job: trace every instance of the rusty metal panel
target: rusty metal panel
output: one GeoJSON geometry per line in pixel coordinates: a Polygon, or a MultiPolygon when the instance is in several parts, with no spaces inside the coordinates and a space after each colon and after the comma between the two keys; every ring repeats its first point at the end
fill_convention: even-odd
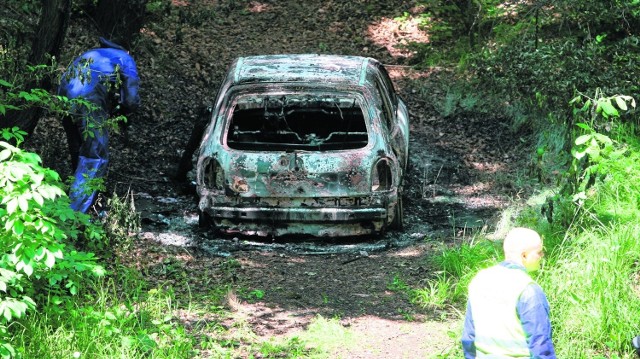
{"type": "Polygon", "coordinates": [[[299,82],[313,83],[338,82],[356,85],[363,82],[363,72],[369,59],[358,57],[302,54],[304,55],[275,55],[240,58],[234,72],[234,83],[253,82],[265,82],[276,83],[299,82]]]}
{"type": "Polygon", "coordinates": [[[366,58],[328,55],[270,55],[241,58],[233,63],[221,88],[210,124],[203,139],[197,170],[197,183],[201,215],[209,216],[217,229],[224,232],[263,235],[308,234],[323,236],[347,236],[383,232],[400,214],[397,210],[400,197],[406,146],[402,141],[395,143],[389,128],[381,119],[384,103],[376,86],[375,60],[366,58]]]}

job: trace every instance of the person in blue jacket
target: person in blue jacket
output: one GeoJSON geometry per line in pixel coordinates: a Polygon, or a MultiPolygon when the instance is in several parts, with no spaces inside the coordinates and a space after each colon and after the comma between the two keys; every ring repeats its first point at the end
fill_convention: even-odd
{"type": "Polygon", "coordinates": [[[497,265],[482,270],[474,277],[469,286],[469,293],[463,331],[461,340],[465,358],[556,358],[555,350],[552,341],[552,331],[549,316],[549,304],[543,289],[527,274],[539,269],[541,259],[543,255],[542,240],[538,233],[528,228],[514,228],[507,235],[503,244],[506,259],[497,265]]]}
{"type": "Polygon", "coordinates": [[[73,104],[68,116],[63,117],[63,124],[67,137],[71,158],[71,164],[74,171],[74,180],[69,193],[72,209],[86,213],[96,199],[96,193],[88,182],[105,176],[109,160],[109,132],[104,123],[116,111],[126,113],[134,112],[139,106],[139,79],[135,61],[124,47],[100,37],[101,47],[87,51],[75,59],[62,76],[58,94],[71,99],[81,98],[90,104],[90,106],[77,103],[73,104]]]}

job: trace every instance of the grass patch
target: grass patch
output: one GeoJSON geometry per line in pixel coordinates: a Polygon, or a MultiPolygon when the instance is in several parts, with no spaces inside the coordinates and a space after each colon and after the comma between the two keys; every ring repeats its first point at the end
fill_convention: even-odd
{"type": "Polygon", "coordinates": [[[341,324],[337,318],[328,319],[320,315],[313,319],[305,331],[297,336],[310,347],[315,349],[315,355],[320,355],[330,352],[339,348],[348,348],[354,341],[354,334],[341,324]]]}
{"type": "Polygon", "coordinates": [[[89,295],[72,305],[62,308],[54,301],[47,303],[38,315],[30,316],[21,323],[22,330],[16,333],[13,339],[17,349],[26,358],[77,358],[81,357],[102,358],[135,358],[147,356],[158,358],[183,358],[192,357],[195,353],[195,340],[187,332],[175,313],[176,307],[174,294],[170,291],[153,289],[145,293],[129,290],[125,291],[132,297],[118,299],[122,293],[110,280],[98,285],[96,293],[89,295]]]}
{"type": "MultiPolygon", "coordinates": [[[[640,176],[640,147],[634,133],[623,126],[618,129],[616,147],[627,149],[623,156],[598,158],[599,176],[578,199],[579,211],[566,228],[560,223],[549,223],[538,207],[531,207],[519,212],[516,224],[530,227],[538,231],[544,238],[546,255],[542,270],[535,274],[535,278],[545,291],[550,303],[554,342],[557,356],[561,358],[634,358],[635,354],[630,344],[631,339],[640,333],[640,284],[640,243],[638,239],[640,208],[639,202],[640,185],[637,180],[640,176]]],[[[443,250],[432,262],[440,272],[425,287],[418,289],[404,288],[408,291],[421,294],[416,303],[422,305],[450,303],[460,309],[462,322],[468,284],[478,270],[501,261],[503,257],[501,243],[479,237],[453,248],[443,250]]],[[[461,356],[460,344],[440,357],[452,358],[461,356]]],[[[451,340],[459,344],[460,333],[451,340]]]]}
{"type": "Polygon", "coordinates": [[[622,356],[631,355],[629,346],[631,338],[640,333],[637,319],[640,314],[640,299],[638,289],[638,265],[640,258],[640,242],[636,239],[640,225],[629,223],[594,228],[576,233],[554,253],[555,265],[537,280],[548,293],[554,326],[554,339],[559,357],[591,358],[598,357],[608,357],[612,353],[622,356]]]}

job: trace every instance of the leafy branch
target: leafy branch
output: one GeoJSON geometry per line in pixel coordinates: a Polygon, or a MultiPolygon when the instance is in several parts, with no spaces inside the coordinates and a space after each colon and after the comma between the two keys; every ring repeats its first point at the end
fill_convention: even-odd
{"type": "Polygon", "coordinates": [[[71,210],[59,176],[55,171],[42,167],[40,158],[37,154],[24,151],[8,142],[10,140],[21,144],[25,133],[16,129],[3,129],[0,145],[0,249],[0,293],[0,357],[5,358],[15,356],[15,350],[6,340],[10,323],[25,316],[36,307],[36,298],[46,295],[58,297],[60,302],[69,301],[68,296],[77,294],[83,282],[87,280],[83,273],[88,273],[92,276],[102,276],[106,272],[96,261],[95,254],[78,251],[73,246],[83,240],[99,240],[105,233],[89,221],[89,216],[71,210]]]}
{"type": "Polygon", "coordinates": [[[593,97],[581,94],[570,101],[573,106],[573,114],[578,130],[571,149],[571,162],[563,177],[563,183],[558,194],[548,200],[547,204],[543,209],[551,223],[553,219],[554,206],[558,216],[562,219],[565,225],[577,218],[587,199],[595,193],[595,186],[599,181],[604,181],[608,174],[606,163],[620,158],[626,154],[627,150],[626,146],[615,141],[608,136],[597,131],[602,130],[609,132],[622,115],[636,108],[636,102],[631,96],[623,95],[606,96],[598,89],[593,97]]]}

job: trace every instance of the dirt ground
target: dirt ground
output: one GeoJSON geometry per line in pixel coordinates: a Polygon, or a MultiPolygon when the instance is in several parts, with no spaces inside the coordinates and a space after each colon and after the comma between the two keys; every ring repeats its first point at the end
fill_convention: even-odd
{"type": "MultiPolygon", "coordinates": [[[[337,348],[331,357],[354,358],[426,358],[445,352],[457,343],[447,333],[460,331],[460,307],[437,311],[415,307],[402,292],[391,290],[395,279],[417,289],[435,275],[429,256],[480,231],[500,236],[501,211],[521,197],[511,178],[522,166],[521,141],[497,115],[488,117],[462,111],[447,117],[441,112],[453,74],[442,68],[415,70],[408,65],[413,54],[403,46],[412,41],[429,42],[429,35],[406,15],[419,11],[414,1],[397,0],[349,1],[316,0],[298,1],[175,1],[144,28],[139,44],[133,50],[141,75],[143,108],[131,118],[130,144],[124,147],[121,136],[113,136],[110,171],[107,178],[108,191],[122,193],[131,188],[142,216],[143,229],[128,259],[149,281],[208,296],[213,284],[232,283],[237,292],[224,300],[239,318],[243,318],[259,338],[293,335],[304,329],[314,317],[336,318],[355,335],[352,346],[337,348]],[[406,230],[377,237],[325,242],[305,238],[294,241],[222,238],[197,230],[196,203],[183,184],[170,180],[201,106],[212,103],[226,67],[238,56],[277,53],[328,53],[373,56],[387,65],[401,96],[409,107],[411,132],[410,159],[405,198],[406,230]]],[[[69,175],[64,136],[56,119],[44,119],[36,132],[34,147],[39,148],[46,165],[69,175]]],[[[98,42],[81,22],[69,30],[64,62],[98,42]]],[[[203,318],[185,318],[186,324],[203,318]]]]}

